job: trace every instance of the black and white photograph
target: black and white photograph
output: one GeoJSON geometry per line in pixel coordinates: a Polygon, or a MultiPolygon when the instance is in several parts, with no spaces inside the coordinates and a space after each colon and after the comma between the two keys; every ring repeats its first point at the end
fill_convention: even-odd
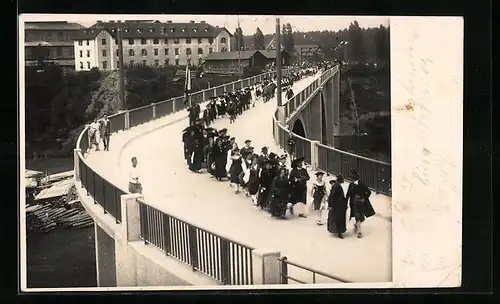
{"type": "Polygon", "coordinates": [[[393,171],[396,147],[394,113],[419,111],[423,104],[394,97],[394,50],[391,18],[382,16],[166,15],[29,15],[20,17],[20,58],[22,101],[24,184],[25,201],[21,201],[22,262],[22,285],[25,291],[51,289],[156,287],[160,289],[249,287],[295,288],[315,286],[343,288],[358,283],[394,283],[393,171]]]}

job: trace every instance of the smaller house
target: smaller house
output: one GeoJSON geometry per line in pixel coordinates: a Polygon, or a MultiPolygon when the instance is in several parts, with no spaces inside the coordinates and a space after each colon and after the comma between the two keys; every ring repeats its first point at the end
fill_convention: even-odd
{"type": "MultiPolygon", "coordinates": [[[[272,63],[276,62],[276,50],[261,50],[257,52],[259,52],[263,54],[266,58],[268,64],[272,64],[272,63]]],[[[282,65],[289,65],[290,61],[290,55],[287,51],[281,50],[282,65]]]]}
{"type": "Polygon", "coordinates": [[[268,58],[259,51],[235,51],[233,52],[214,52],[209,54],[205,59],[203,65],[204,73],[209,74],[235,75],[244,74],[252,70],[259,69],[263,69],[268,62],[268,58]]]}

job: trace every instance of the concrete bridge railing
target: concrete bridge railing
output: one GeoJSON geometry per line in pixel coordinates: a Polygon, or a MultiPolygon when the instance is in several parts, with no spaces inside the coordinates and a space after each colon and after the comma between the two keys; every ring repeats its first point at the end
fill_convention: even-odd
{"type": "MultiPolygon", "coordinates": [[[[269,252],[251,247],[229,239],[158,210],[147,204],[140,195],[134,195],[104,178],[86,162],[85,157],[89,148],[88,125],[79,135],[74,153],[75,182],[93,202],[95,206],[101,206],[104,214],[111,215],[120,231],[117,235],[123,235],[126,243],[142,240],[145,245],[151,245],[161,250],[166,255],[191,266],[192,270],[200,272],[213,279],[216,284],[241,285],[264,284],[280,284],[279,269],[280,252],[269,252]]],[[[183,96],[126,111],[109,116],[111,133],[122,131],[187,108],[183,96]]],[[[200,101],[261,82],[276,75],[275,71],[272,71],[191,94],[192,101],[200,101]]],[[[284,75],[294,71],[286,68],[284,75]]]]}
{"type": "MultiPolygon", "coordinates": [[[[319,169],[333,175],[340,174],[347,178],[352,169],[356,169],[367,185],[369,187],[379,193],[391,196],[391,164],[357,155],[328,146],[322,144],[318,141],[306,138],[291,132],[291,126],[283,125],[279,122],[279,110],[278,108],[273,116],[273,135],[276,143],[285,150],[288,150],[287,143],[291,135],[295,140],[296,144],[294,154],[298,157],[304,157],[306,162],[315,170],[319,169]]],[[[320,93],[322,85],[336,74],[340,72],[338,66],[336,66],[324,72],[321,76],[302,91],[291,98],[283,108],[286,123],[288,122],[296,115],[313,99],[315,95],[320,93]]]]}

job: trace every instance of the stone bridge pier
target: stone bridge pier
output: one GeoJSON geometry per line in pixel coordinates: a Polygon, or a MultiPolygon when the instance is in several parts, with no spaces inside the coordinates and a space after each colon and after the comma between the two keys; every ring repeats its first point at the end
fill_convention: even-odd
{"type": "Polygon", "coordinates": [[[337,146],[338,141],[337,138],[340,134],[340,72],[337,73],[316,90],[315,94],[311,96],[309,101],[304,103],[298,110],[291,115],[287,122],[287,124],[292,132],[298,135],[321,143],[333,147],[337,146]]]}

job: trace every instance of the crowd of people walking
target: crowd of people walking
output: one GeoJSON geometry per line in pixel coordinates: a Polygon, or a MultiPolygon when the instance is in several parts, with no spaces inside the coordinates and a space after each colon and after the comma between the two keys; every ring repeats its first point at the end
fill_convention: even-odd
{"type": "MultiPolygon", "coordinates": [[[[209,126],[216,118],[228,115],[231,123],[246,110],[255,105],[255,100],[262,95],[262,88],[268,87],[272,81],[265,81],[261,84],[230,93],[212,99],[203,112],[203,117],[199,118],[201,111],[198,104],[189,108],[190,125],[183,131],[184,157],[189,170],[197,173],[206,172],[214,179],[220,182],[228,180],[236,195],[243,191],[255,206],[270,213],[272,217],[279,219],[288,219],[295,216],[303,218],[307,217],[309,206],[314,210],[317,225],[325,225],[324,218],[328,210],[327,230],[342,239],[346,231],[346,212],[350,206],[350,218],[355,219],[354,230],[359,239],[363,236],[361,226],[365,219],[376,214],[369,200],[372,191],[360,180],[357,170],[352,170],[349,177],[352,181],[346,194],[343,189],[344,178],[339,174],[330,183],[329,187],[324,179],[326,172],[316,172],[309,192],[308,183],[311,178],[305,166],[303,157],[296,157],[292,154],[294,142],[293,137],[288,141],[289,153],[280,155],[269,151],[269,147],[262,147],[259,151],[255,151],[251,139],[246,139],[240,149],[235,137],[230,136],[226,128],[217,130],[209,126]]],[[[287,93],[287,98],[293,97],[293,93],[287,93]]]]}
{"type": "Polygon", "coordinates": [[[371,192],[367,186],[361,182],[357,171],[353,169],[349,177],[352,181],[346,194],[343,189],[344,178],[339,174],[331,181],[329,187],[324,179],[325,172],[316,172],[309,192],[307,183],[311,178],[304,164],[304,157],[299,157],[291,160],[289,168],[286,161],[293,156],[289,154],[279,155],[269,151],[269,147],[262,147],[259,154],[252,146],[250,139],[245,140],[243,147],[239,148],[235,138],[228,135],[228,130],[224,128],[218,131],[212,128],[206,128],[201,123],[189,127],[184,134],[185,156],[188,167],[191,171],[198,173],[205,171],[213,178],[219,181],[228,181],[233,188],[236,195],[244,190],[245,196],[249,197],[255,206],[269,212],[272,217],[283,219],[287,219],[294,215],[305,218],[308,213],[308,207],[311,206],[315,213],[318,225],[324,225],[323,219],[328,211],[327,230],[342,239],[346,230],[346,215],[348,203],[350,207],[350,217],[355,219],[354,229],[358,237],[362,237],[361,225],[366,218],[376,214],[369,200],[371,192]],[[308,204],[308,195],[312,202],[308,204]]]}

